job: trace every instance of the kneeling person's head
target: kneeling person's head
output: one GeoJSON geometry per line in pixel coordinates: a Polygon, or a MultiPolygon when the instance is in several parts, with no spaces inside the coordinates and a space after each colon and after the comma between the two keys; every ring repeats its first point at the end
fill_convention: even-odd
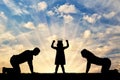
{"type": "Polygon", "coordinates": [[[34,56],[35,54],[35,56],[39,54],[40,50],[37,46],[35,49],[34,47],[33,54],[34,56]]]}

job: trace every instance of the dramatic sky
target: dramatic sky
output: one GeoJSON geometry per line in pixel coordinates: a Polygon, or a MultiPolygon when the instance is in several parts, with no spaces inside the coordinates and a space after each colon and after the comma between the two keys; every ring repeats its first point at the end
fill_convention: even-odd
{"type": "MultiPolygon", "coordinates": [[[[12,67],[9,61],[11,56],[14,55],[18,54],[28,49],[31,50],[35,47],[40,47],[41,51],[39,55],[34,57],[33,62],[34,66],[34,70],[35,72],[44,73],[53,73],[55,68],[54,61],[56,53],[56,51],[50,47],[53,40],[57,40],[62,39],[64,43],[64,46],[66,46],[65,40],[69,40],[70,47],[65,50],[66,62],[65,68],[66,72],[78,73],[82,73],[85,72],[86,64],[86,59],[84,59],[81,55],[80,51],[85,48],[89,50],[99,57],[107,57],[111,59],[112,63],[110,69],[118,69],[120,72],[120,5],[120,0],[1,0],[0,3],[0,72],[2,72],[2,67],[12,67]]],[[[22,72],[26,72],[29,73],[30,71],[26,62],[20,65],[22,72]]],[[[100,66],[92,65],[91,69],[90,67],[90,72],[100,72],[100,66]]],[[[59,72],[61,72],[61,68],[59,68],[59,72]]]]}

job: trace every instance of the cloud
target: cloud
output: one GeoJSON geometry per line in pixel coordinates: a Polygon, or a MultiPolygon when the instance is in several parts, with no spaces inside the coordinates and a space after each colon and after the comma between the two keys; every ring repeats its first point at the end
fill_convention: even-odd
{"type": "Polygon", "coordinates": [[[47,40],[52,42],[52,40],[58,40],[59,39],[57,35],[51,35],[53,36],[49,36],[47,39],[47,40]]]}
{"type": "Polygon", "coordinates": [[[83,38],[89,38],[91,35],[91,31],[89,30],[85,30],[83,34],[83,38]]]}
{"type": "Polygon", "coordinates": [[[67,13],[65,14],[72,13],[76,13],[76,9],[74,5],[70,4],[72,5],[68,4],[63,4],[65,5],[61,5],[58,9],[59,12],[62,13],[67,13]]]}
{"type": "Polygon", "coordinates": [[[3,34],[6,29],[6,26],[2,24],[0,24],[0,35],[2,32],[3,34]]]}
{"type": "Polygon", "coordinates": [[[26,23],[22,26],[28,29],[35,29],[35,27],[34,23],[29,21],[29,22],[26,23]]]}
{"type": "Polygon", "coordinates": [[[113,34],[117,34],[115,35],[120,34],[120,27],[119,29],[120,26],[118,25],[115,26],[110,26],[110,27],[106,29],[106,34],[112,34],[111,36],[115,36],[113,34]],[[113,32],[113,30],[114,30],[114,31],[113,32]]]}
{"type": "MultiPolygon", "coordinates": [[[[27,50],[28,48],[28,46],[27,48],[24,44],[20,44],[19,41],[17,44],[13,43],[14,45],[11,46],[12,50],[12,54],[10,55],[14,55],[19,54],[25,50],[27,50]]],[[[30,50],[31,49],[30,45],[29,48],[30,50]]]]}
{"type": "Polygon", "coordinates": [[[41,23],[37,25],[39,26],[37,28],[40,30],[47,30],[47,25],[45,24],[41,23]]]}
{"type": "Polygon", "coordinates": [[[64,20],[65,23],[69,23],[73,21],[73,17],[70,15],[65,15],[63,16],[64,20]]]}
{"type": "Polygon", "coordinates": [[[103,15],[105,11],[106,12],[114,11],[118,13],[120,12],[120,8],[119,10],[118,7],[120,3],[120,1],[118,0],[113,1],[115,0],[108,0],[110,1],[105,0],[99,1],[101,0],[94,0],[96,1],[89,0],[85,0],[83,1],[79,0],[79,3],[83,5],[87,8],[93,9],[95,11],[99,13],[103,13],[103,15]]]}
{"type": "Polygon", "coordinates": [[[101,46],[96,47],[96,49],[94,50],[97,54],[99,56],[106,57],[106,54],[113,48],[110,44],[110,46],[108,45],[105,45],[101,46]],[[102,54],[99,54],[100,53],[102,54]]]}
{"type": "Polygon", "coordinates": [[[0,35],[0,43],[4,41],[8,41],[16,39],[15,38],[10,32],[6,32],[0,35]]]}
{"type": "Polygon", "coordinates": [[[47,3],[44,1],[40,2],[37,4],[38,11],[42,11],[46,9],[47,7],[47,3]]]}
{"type": "Polygon", "coordinates": [[[88,16],[89,15],[87,15],[83,17],[83,19],[90,23],[94,23],[95,22],[95,18],[94,20],[93,18],[88,16]]]}
{"type": "Polygon", "coordinates": [[[103,14],[104,17],[108,19],[109,19],[115,16],[116,14],[117,13],[113,11],[107,14],[103,14]]]}
{"type": "MultiPolygon", "coordinates": [[[[98,46],[96,48],[96,53],[98,50],[98,53],[105,54],[104,57],[106,54],[106,56],[111,53],[108,52],[110,51],[113,49],[118,49],[119,47],[120,42],[119,41],[120,38],[119,37],[120,32],[118,31],[120,31],[119,26],[112,26],[110,27],[105,29],[105,27],[103,32],[103,30],[101,31],[96,32],[98,33],[92,34],[92,38],[95,39],[96,43],[94,43],[98,46]]],[[[111,52],[113,55],[114,51],[113,53],[111,52]]]]}
{"type": "Polygon", "coordinates": [[[49,11],[48,10],[47,15],[52,16],[56,14],[52,11],[49,11]]]}
{"type": "Polygon", "coordinates": [[[94,14],[90,16],[86,15],[83,16],[83,20],[85,20],[89,23],[94,23],[101,18],[101,15],[95,14],[94,14]]]}
{"type": "Polygon", "coordinates": [[[69,4],[65,3],[67,4],[60,5],[59,7],[54,7],[51,11],[50,9],[47,13],[48,16],[54,16],[54,15],[58,17],[58,18],[62,18],[64,21],[64,23],[69,23],[73,21],[74,19],[74,17],[70,14],[73,13],[77,13],[77,9],[76,9],[75,5],[69,4]]]}
{"type": "Polygon", "coordinates": [[[3,24],[5,25],[8,20],[8,19],[4,12],[2,10],[0,13],[0,24],[4,25],[3,24]]]}
{"type": "Polygon", "coordinates": [[[13,14],[18,15],[25,14],[23,13],[28,14],[30,13],[25,9],[22,8],[15,4],[16,3],[12,0],[3,0],[4,4],[11,10],[12,13],[13,11],[13,14]]]}
{"type": "Polygon", "coordinates": [[[5,14],[3,13],[5,12],[0,12],[0,18],[4,18],[2,19],[7,20],[7,18],[5,14]]]}

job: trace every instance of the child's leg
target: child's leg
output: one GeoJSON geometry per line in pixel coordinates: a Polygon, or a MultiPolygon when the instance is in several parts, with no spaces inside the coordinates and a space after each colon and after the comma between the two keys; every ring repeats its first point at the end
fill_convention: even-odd
{"type": "Polygon", "coordinates": [[[5,74],[6,72],[6,67],[3,67],[2,69],[2,73],[5,74]]]}
{"type": "Polygon", "coordinates": [[[109,70],[109,74],[110,73],[114,74],[119,73],[117,69],[113,69],[115,70],[109,70]]]}
{"type": "Polygon", "coordinates": [[[65,73],[64,65],[61,65],[63,73],[65,73]]]}
{"type": "Polygon", "coordinates": [[[57,73],[59,65],[56,65],[55,72],[56,73],[57,73]]]}
{"type": "Polygon", "coordinates": [[[4,74],[9,74],[13,73],[13,68],[9,68],[3,67],[2,72],[4,74]]]}
{"type": "Polygon", "coordinates": [[[102,71],[100,72],[104,73],[109,72],[109,69],[111,65],[111,61],[107,58],[104,59],[104,64],[102,66],[102,71]]]}
{"type": "Polygon", "coordinates": [[[18,65],[15,61],[15,56],[12,56],[10,60],[10,62],[13,68],[13,72],[17,73],[18,74],[22,73],[21,72],[19,64],[18,65]]]}

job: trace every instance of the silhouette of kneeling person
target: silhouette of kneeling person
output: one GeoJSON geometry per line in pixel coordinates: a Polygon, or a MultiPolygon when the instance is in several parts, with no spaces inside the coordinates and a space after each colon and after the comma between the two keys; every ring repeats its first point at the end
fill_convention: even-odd
{"type": "Polygon", "coordinates": [[[35,48],[32,50],[26,50],[20,54],[18,55],[13,55],[10,60],[10,62],[13,68],[5,68],[4,66],[3,71],[3,73],[17,73],[17,74],[21,73],[20,66],[18,66],[22,63],[27,62],[30,69],[31,73],[34,73],[33,68],[33,62],[32,64],[33,56],[34,56],[38,55],[40,51],[40,49],[36,47],[37,48],[35,48]]]}
{"type": "Polygon", "coordinates": [[[81,51],[82,57],[83,57],[87,59],[87,62],[86,73],[88,73],[92,63],[93,64],[94,64],[102,66],[101,72],[104,73],[110,72],[109,71],[109,69],[111,65],[111,62],[109,58],[100,58],[96,56],[91,52],[86,49],[84,49],[81,51]]]}
{"type": "Polygon", "coordinates": [[[56,68],[55,69],[55,73],[57,73],[59,65],[61,65],[62,71],[64,74],[65,72],[64,66],[66,62],[65,60],[64,49],[68,48],[69,46],[68,40],[66,40],[67,45],[65,46],[63,46],[62,40],[58,40],[57,45],[58,46],[54,46],[55,40],[53,40],[51,47],[54,49],[56,49],[56,55],[55,62],[56,68]]]}

